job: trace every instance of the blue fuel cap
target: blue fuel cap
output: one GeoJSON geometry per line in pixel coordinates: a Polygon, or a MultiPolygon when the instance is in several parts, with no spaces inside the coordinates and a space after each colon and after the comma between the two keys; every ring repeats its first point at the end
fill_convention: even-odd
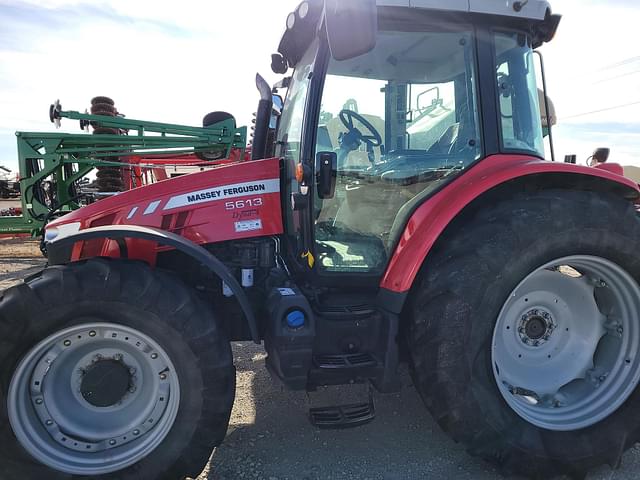
{"type": "Polygon", "coordinates": [[[298,310],[294,310],[287,314],[286,319],[288,327],[293,328],[299,328],[303,326],[305,322],[305,317],[304,313],[298,310]]]}

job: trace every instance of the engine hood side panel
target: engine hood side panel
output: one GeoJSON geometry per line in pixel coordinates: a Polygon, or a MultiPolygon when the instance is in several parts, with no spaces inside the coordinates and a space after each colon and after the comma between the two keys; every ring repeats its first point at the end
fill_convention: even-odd
{"type": "Polygon", "coordinates": [[[55,229],[62,230],[67,223],[80,224],[79,230],[106,225],[133,225],[157,228],[180,235],[198,244],[204,244],[246,238],[281,234],[283,230],[280,195],[280,170],[279,159],[274,158],[233,164],[171,179],[122,193],[76,210],[49,224],[46,230],[55,229]]]}

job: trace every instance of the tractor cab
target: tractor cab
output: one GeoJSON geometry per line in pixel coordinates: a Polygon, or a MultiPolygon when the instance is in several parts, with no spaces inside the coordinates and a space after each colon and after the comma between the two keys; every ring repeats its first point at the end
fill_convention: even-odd
{"type": "Polygon", "coordinates": [[[381,276],[410,217],[421,203],[482,159],[502,152],[545,158],[534,49],[551,38],[560,18],[551,15],[547,2],[511,2],[498,6],[493,2],[459,2],[459,8],[446,4],[447,11],[440,10],[436,2],[303,2],[289,17],[280,48],[279,72],[294,67],[277,135],[276,155],[285,159],[287,175],[286,195],[291,197],[293,208],[285,211],[287,230],[296,252],[304,255],[303,263],[312,258],[319,274],[354,273],[381,276]]]}

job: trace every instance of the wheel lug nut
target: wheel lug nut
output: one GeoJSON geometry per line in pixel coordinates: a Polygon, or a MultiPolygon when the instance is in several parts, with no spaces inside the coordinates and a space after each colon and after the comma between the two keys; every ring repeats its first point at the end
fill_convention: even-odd
{"type": "Polygon", "coordinates": [[[96,336],[96,332],[92,330],[92,331],[89,332],[89,336],[91,337],[95,337],[96,336]]]}
{"type": "Polygon", "coordinates": [[[131,393],[134,393],[136,391],[136,387],[134,386],[130,386],[132,387],[129,387],[128,391],[131,393]]]}
{"type": "Polygon", "coordinates": [[[116,444],[116,441],[112,439],[113,440],[109,440],[109,445],[113,446],[114,445],[116,444]]]}
{"type": "Polygon", "coordinates": [[[152,359],[157,359],[158,355],[157,353],[152,353],[151,356],[152,359]]]}
{"type": "Polygon", "coordinates": [[[43,402],[44,401],[40,398],[39,398],[35,400],[35,402],[37,405],[41,405],[43,402]]]}
{"type": "Polygon", "coordinates": [[[118,361],[122,360],[123,359],[123,355],[121,354],[116,354],[115,356],[114,354],[114,359],[118,361]]]}
{"type": "Polygon", "coordinates": [[[129,369],[129,373],[132,375],[136,373],[136,369],[132,367],[129,369]]]}
{"type": "Polygon", "coordinates": [[[137,435],[135,436],[139,435],[140,431],[136,429],[136,430],[133,431],[133,435],[137,435]]]}
{"type": "Polygon", "coordinates": [[[44,423],[48,426],[49,426],[53,425],[53,421],[52,420],[48,420],[44,423]]]}
{"type": "Polygon", "coordinates": [[[161,380],[165,380],[167,377],[168,376],[164,373],[162,373],[161,375],[160,373],[160,378],[161,380]]]}
{"type": "Polygon", "coordinates": [[[66,340],[62,343],[65,344],[63,345],[67,347],[71,345],[71,341],[70,340],[66,340]]]}

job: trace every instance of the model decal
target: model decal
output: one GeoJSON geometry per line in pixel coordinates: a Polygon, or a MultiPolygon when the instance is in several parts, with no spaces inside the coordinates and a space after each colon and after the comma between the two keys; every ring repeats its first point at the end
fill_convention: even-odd
{"type": "Polygon", "coordinates": [[[167,210],[184,206],[214,201],[230,198],[240,197],[257,193],[279,193],[280,179],[268,179],[270,180],[257,181],[214,187],[208,189],[196,191],[174,196],[168,201],[163,210],[167,210]]]}
{"type": "Polygon", "coordinates": [[[243,209],[247,207],[258,207],[264,204],[262,197],[253,198],[244,200],[240,200],[225,202],[225,210],[243,209]]]}
{"type": "Polygon", "coordinates": [[[259,216],[259,210],[257,209],[253,209],[249,210],[237,211],[233,212],[232,217],[234,219],[240,219],[247,218],[255,216],[259,216]]]}

